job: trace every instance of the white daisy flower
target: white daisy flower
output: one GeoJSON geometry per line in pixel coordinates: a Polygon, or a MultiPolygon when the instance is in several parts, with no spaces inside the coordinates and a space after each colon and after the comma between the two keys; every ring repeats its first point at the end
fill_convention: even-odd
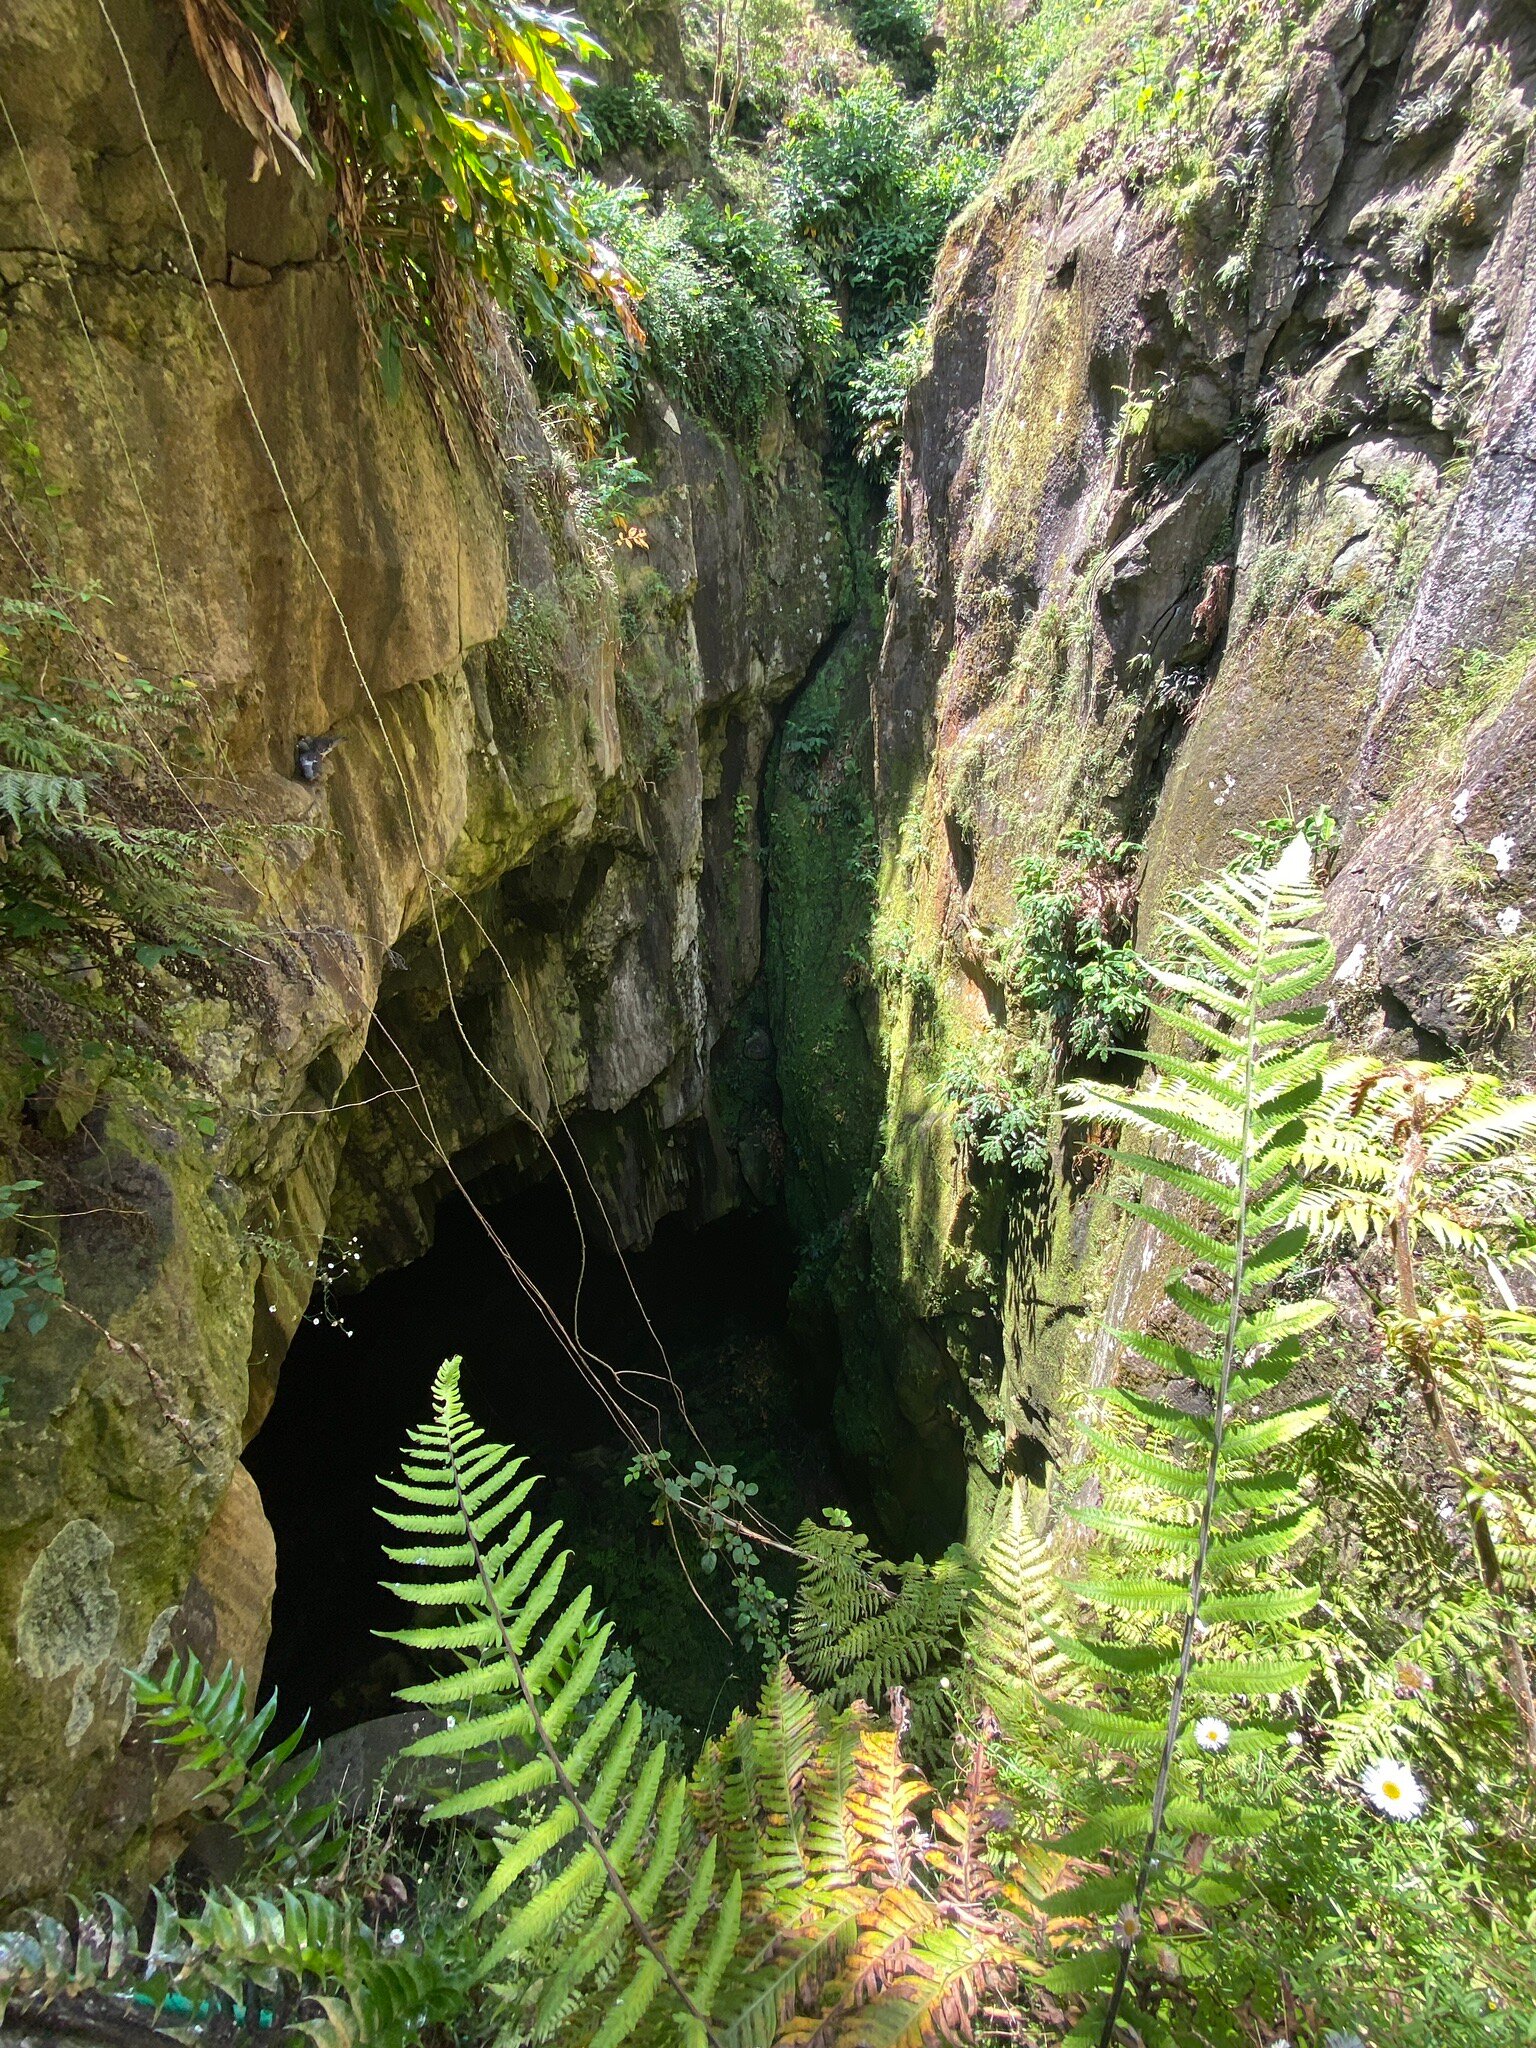
{"type": "Polygon", "coordinates": [[[1425,1795],[1409,1765],[1391,1759],[1380,1759],[1368,1766],[1361,1776],[1361,1787],[1367,1798],[1381,1813],[1396,1820],[1412,1820],[1419,1816],[1425,1806],[1425,1795]]]}
{"type": "Polygon", "coordinates": [[[1128,1949],[1134,1945],[1141,1932],[1141,1921],[1134,1904],[1128,1901],[1119,1910],[1114,1920],[1113,1933],[1115,1941],[1122,1947],[1128,1949]]]}
{"type": "Polygon", "coordinates": [[[1226,1722],[1217,1717],[1207,1716],[1196,1722],[1193,1733],[1196,1746],[1208,1754],[1218,1754],[1227,1748],[1230,1738],[1230,1728],[1226,1722]]]}

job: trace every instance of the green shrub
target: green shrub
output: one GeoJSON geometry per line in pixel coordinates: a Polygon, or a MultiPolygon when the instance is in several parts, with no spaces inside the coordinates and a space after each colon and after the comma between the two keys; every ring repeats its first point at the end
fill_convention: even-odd
{"type": "Polygon", "coordinates": [[[678,389],[691,406],[743,445],[753,443],[773,405],[786,397],[802,407],[815,399],[831,364],[839,333],[836,311],[824,286],[799,251],[787,246],[774,223],[744,210],[718,206],[700,191],[651,213],[634,187],[593,199],[594,217],[600,218],[641,288],[648,366],[678,389]]]}
{"type": "MultiPolygon", "coordinates": [[[[1020,20],[1004,0],[945,0],[945,43],[938,57],[937,112],[950,132],[999,149],[1007,146],[1058,57],[1050,33],[1061,15],[1061,0],[1044,0],[1020,20]]],[[[1079,25],[1074,8],[1073,29],[1079,25]]]]}
{"type": "Polygon", "coordinates": [[[940,1086],[953,1108],[956,1137],[968,1152],[984,1166],[1003,1169],[1021,1179],[1038,1179],[1048,1171],[1051,1097],[1044,1083],[1043,1061],[1037,1048],[1019,1045],[1002,1030],[985,1034],[945,1069],[940,1086]]]}
{"type": "Polygon", "coordinates": [[[854,0],[853,13],[855,31],[862,45],[876,55],[889,59],[915,87],[932,83],[932,63],[924,54],[923,46],[933,27],[930,11],[921,0],[854,0]]]}
{"type": "Polygon", "coordinates": [[[1139,1026],[1146,1010],[1143,974],[1132,947],[1120,937],[1129,925],[1135,890],[1129,866],[1140,849],[1134,842],[1107,841],[1091,830],[1076,830],[1062,836],[1056,861],[1028,855],[1019,863],[1015,880],[1018,917],[1002,944],[1002,966],[1009,994],[1025,1008],[1049,1015],[1077,1055],[1101,1061],[1110,1057],[1139,1026]]]}
{"type": "Polygon", "coordinates": [[[693,124],[687,110],[667,94],[663,81],[650,72],[638,71],[631,80],[600,85],[586,93],[580,110],[591,132],[582,154],[598,158],[627,149],[658,156],[671,151],[686,150],[693,141],[693,124]]]}
{"type": "Polygon", "coordinates": [[[900,451],[906,399],[923,366],[926,341],[926,320],[920,316],[877,347],[855,358],[843,383],[841,398],[856,456],[860,462],[881,475],[892,475],[900,451]]]}
{"type": "Polygon", "coordinates": [[[986,153],[944,137],[890,79],[874,73],[830,105],[807,107],[791,121],[780,164],[780,208],[790,233],[813,252],[826,275],[849,288],[852,311],[850,333],[860,342],[891,327],[893,310],[915,307],[927,294],[937,254],[950,220],[982,187],[991,165],[986,153]]]}

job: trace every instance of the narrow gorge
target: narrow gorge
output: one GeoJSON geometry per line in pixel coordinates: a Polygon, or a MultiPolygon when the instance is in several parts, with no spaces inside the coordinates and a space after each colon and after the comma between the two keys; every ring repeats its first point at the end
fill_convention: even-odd
{"type": "MultiPolygon", "coordinates": [[[[453,1356],[475,1421],[528,1457],[573,1560],[678,1768],[782,1673],[940,1785],[902,1878],[946,1836],[949,1741],[1024,1745],[965,1825],[999,1871],[942,1921],[967,1960],[857,1964],[874,1921],[851,1921],[768,2004],[709,2008],[702,1913],[749,1914],[680,1848],[673,1893],[618,1890],[647,1990],[621,2031],[617,1975],[559,2004],[532,1962],[503,2007],[355,2004],[324,2040],[790,2043],[1101,2040],[1105,2043],[1330,2048],[1525,2040],[1535,1885],[1513,1637],[1530,1641],[1536,1381],[1524,1364],[1536,930],[1536,17],[1526,0],[1103,0],[1096,7],[603,3],[581,29],[507,5],[11,0],[0,23],[0,1078],[0,1638],[0,1892],[14,1927],[105,1888],[133,1915],[207,1850],[208,1784],[135,1713],[167,1655],[234,1672],[324,1742],[389,1718],[444,1655],[402,1646],[377,1491],[453,1356]],[[1502,1090],[1473,1173],[1421,1234],[1436,1326],[1510,1327],[1490,1376],[1531,1405],[1466,1422],[1402,1330],[1409,1177],[1273,1240],[1274,1303],[1327,1300],[1327,1337],[1298,1344],[1297,1381],[1332,1433],[1304,1483],[1309,1550],[1216,1600],[1217,1640],[1290,1572],[1335,1618],[1391,1608],[1395,1648],[1306,1622],[1316,1681],[1255,1664],[1193,1732],[1260,1710],[1331,1799],[1412,1737],[1453,1858],[1462,1811],[1487,1865],[1459,1880],[1471,1946],[1398,1993],[1408,1937],[1380,1932],[1350,2009],[1288,1959],[1273,1994],[1192,1956],[1220,1915],[1209,1774],[1096,1836],[989,1688],[988,1555],[1028,1556],[1031,1728],[1092,1575],[1074,1515],[1106,1515],[1104,1389],[1143,1401],[1139,1480],[1163,1476],[1181,1415],[1217,1417],[1202,1562],[1225,1416],[1269,1414],[1261,1309],[1232,1308],[1259,1360],[1203,1387],[1184,1347],[1230,1252],[1194,1227],[1193,1124],[1147,1141],[1190,1185],[1129,1198],[1111,1127],[1150,1047],[1176,1091],[1220,1036],[1191,976],[1238,941],[1223,910],[1198,949],[1184,895],[1228,871],[1240,892],[1304,857],[1332,954],[1314,1027],[1373,1068],[1328,1101],[1401,1086],[1417,1144],[1444,1074],[1502,1090]],[[519,194],[512,212],[373,140],[387,45],[420,15],[458,51],[531,48],[578,75],[553,147],[485,99],[422,59],[453,142],[519,194]],[[817,1665],[818,1585],[870,1570],[858,1627],[920,1610],[937,1634],[843,1678],[817,1665]],[[1434,1596],[1376,1569],[1375,1530],[1443,1524],[1434,1596]],[[1065,1846],[1009,1863],[1020,1814],[1057,1800],[1065,1846]],[[1050,1975],[1121,1900],[1099,1978],[1050,1975]],[[1178,1833],[1185,1903],[1153,1911],[1161,1827],[1178,1833]],[[28,854],[99,813],[87,867],[28,854]],[[882,1996],[937,1984],[910,2032],[881,2031],[882,1996]],[[1464,1582],[1486,1606],[1440,1643],[1432,1623],[1464,1582]],[[196,869],[195,915],[155,908],[196,869]]],[[[250,1995],[142,1978],[144,2038],[299,2039],[331,1978],[314,1962],[250,1995]]],[[[0,2031],[73,2041],[67,1974],[0,1933],[0,2031]]],[[[588,1668],[576,1633],[511,1694],[505,1756],[539,1755],[538,1685],[588,1668]]],[[[1128,1727],[1062,1690],[1097,1784],[1128,1727]]],[[[1148,1634],[1130,1602],[1085,1683],[1120,1683],[1148,1634]]],[[[401,1946],[433,1960],[421,1874],[400,1879],[401,1946]]],[[[560,1833],[503,1883],[562,1889],[560,1833]]],[[[762,1825],[801,1835],[802,1760],[762,1825]]],[[[1168,1742],[1204,1623],[1197,1567],[1168,1742]]],[[[596,1834],[559,1757],[542,1783],[596,1834]]],[[[437,136],[403,99],[377,132],[437,136]]],[[[1294,1140],[1303,1179],[1346,1156],[1294,1140]]]]}

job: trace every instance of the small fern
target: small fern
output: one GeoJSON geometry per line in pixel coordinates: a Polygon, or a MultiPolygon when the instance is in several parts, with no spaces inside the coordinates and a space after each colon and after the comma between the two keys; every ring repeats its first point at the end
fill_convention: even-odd
{"type": "Polygon", "coordinates": [[[1064,1913],[1116,1916],[1109,1944],[1053,1967],[1046,1982],[1085,2001],[1071,2039],[1110,2044],[1123,2017],[1147,2043],[1171,2040],[1164,2018],[1131,1988],[1139,1960],[1155,1973],[1158,1943],[1198,1934],[1225,1893],[1217,1872],[1222,1848],[1264,1829],[1273,1811],[1246,1798],[1237,1761],[1282,1741],[1260,1704],[1307,1682],[1312,1666],[1293,1624],[1315,1602],[1316,1588],[1277,1583],[1274,1568],[1317,1521],[1294,1472],[1275,1456],[1324,1417],[1327,1404],[1277,1405],[1303,1337],[1331,1312],[1323,1301],[1286,1299],[1286,1283],[1308,1240],[1293,1220],[1305,1114],[1318,1101],[1328,1048],[1314,1039],[1323,1012],[1298,1006],[1331,971],[1332,947],[1310,927],[1320,907],[1300,840],[1270,870],[1226,874],[1190,893],[1170,925],[1182,964],[1149,970],[1165,1000],[1151,1006],[1171,1043],[1146,1055],[1151,1080],[1140,1090],[1082,1084],[1068,1114],[1113,1119],[1152,1143],[1117,1155],[1122,1168],[1164,1189],[1162,1200],[1124,1199],[1124,1210],[1189,1256],[1165,1290],[1175,1335],[1119,1331],[1118,1340],[1150,1373],[1152,1392],[1116,1385],[1105,1392],[1106,1421],[1089,1430],[1109,1499],[1075,1512],[1109,1543],[1109,1564],[1075,1590],[1105,1618],[1102,1634],[1061,1637],[1061,1647],[1095,1690],[1090,1702],[1059,1701],[1052,1710],[1065,1726],[1121,1760],[1111,1775],[1082,1778],[1077,1821],[1059,1846],[1090,1868],[1055,1904],[1064,1913]],[[1192,1383],[1199,1395],[1188,1403],[1169,1400],[1157,1381],[1192,1383]],[[1233,1755],[1224,1772],[1203,1765],[1202,1746],[1233,1755]],[[1193,1709],[1205,1716],[1203,1745],[1190,1729],[1193,1709]],[[1235,1701],[1245,1702],[1237,1729],[1226,1723],[1235,1701]],[[1210,1846],[1195,1858],[1185,1853],[1197,1837],[1210,1846]]]}
{"type": "Polygon", "coordinates": [[[794,1661],[808,1680],[841,1707],[859,1699],[880,1710],[898,1686],[907,1697],[909,1739],[915,1754],[928,1761],[947,1754],[953,1721],[953,1683],[959,1669],[962,1620],[977,1577],[974,1561],[962,1545],[953,1545],[930,1566],[920,1558],[896,1562],[880,1557],[864,1534],[850,1528],[805,1521],[796,1532],[802,1567],[791,1628],[794,1661]]]}
{"type": "Polygon", "coordinates": [[[159,1679],[141,1670],[128,1674],[135,1699],[159,1745],[173,1753],[183,1768],[208,1775],[198,1794],[199,1805],[213,1808],[239,1838],[249,1879],[312,1877],[336,1858],[340,1845],[332,1830],[337,1806],[333,1798],[307,1805],[306,1796],[320,1765],[319,1744],[295,1760],[304,1732],[303,1723],[270,1749],[261,1749],[277,1710],[275,1693],[251,1715],[245,1675],[230,1663],[217,1678],[209,1679],[195,1654],[173,1652],[159,1679]]]}
{"type": "Polygon", "coordinates": [[[1000,1502],[997,1524],[985,1551],[967,1628],[967,1641],[982,1694],[1005,1733],[1014,1734],[1039,1715],[1042,1700],[1070,1698],[1083,1689],[1077,1669],[1059,1645],[1067,1627],[1056,1570],[1048,1545],[1034,1534],[1026,1512],[1024,1487],[1016,1482],[1000,1502]]]}
{"type": "Polygon", "coordinates": [[[194,1913],[181,1913],[164,1895],[157,1895],[150,1933],[144,1940],[122,1904],[109,1898],[80,1913],[76,1929],[40,1915],[27,1928],[0,1934],[0,2024],[9,2015],[107,2040],[122,2038],[122,2018],[133,2014],[190,2038],[310,2039],[319,2048],[418,2048],[424,2027],[462,2005],[462,1988],[439,1958],[411,1948],[377,1944],[349,1906],[309,1889],[282,1889],[262,1896],[210,1891],[194,1913]]]}

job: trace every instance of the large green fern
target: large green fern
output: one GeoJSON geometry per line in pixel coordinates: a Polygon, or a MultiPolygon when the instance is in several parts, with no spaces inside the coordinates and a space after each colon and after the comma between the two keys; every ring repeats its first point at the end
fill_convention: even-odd
{"type": "Polygon", "coordinates": [[[411,1432],[402,1477],[384,1481],[397,1503],[379,1512],[404,1543],[386,1546],[385,1556],[409,1573],[391,1587],[415,1607],[446,1611],[447,1619],[399,1630],[396,1639],[420,1653],[454,1661],[445,1675],[405,1690],[403,1699],[443,1714],[445,1726],[414,1745],[411,1754],[475,1766],[431,1811],[439,1821],[479,1810],[502,1816],[498,1858],[470,1912],[488,1923],[482,1974],[508,2003],[527,2039],[577,2038],[607,2048],[634,2036],[660,1996],[689,2045],[711,2041],[710,2012],[741,1923],[740,1883],[715,1892],[715,1847],[697,1837],[683,1779],[668,1773],[665,1744],[647,1744],[631,1675],[598,1702],[595,1680],[613,1631],[592,1616],[590,1588],[561,1599],[568,1554],[554,1550],[558,1524],[537,1531],[525,1503],[534,1482],[505,1447],[489,1442],[463,1409],[456,1358],[436,1376],[433,1420],[411,1432]]]}
{"type": "Polygon", "coordinates": [[[1296,1222],[1298,1156],[1328,1054],[1316,1037],[1322,1010],[1301,1006],[1331,970],[1332,948],[1311,926],[1319,907],[1300,840],[1270,870],[1225,874],[1190,893],[1170,922],[1179,964],[1150,970],[1164,1000],[1151,1006],[1163,1033],[1140,1090],[1083,1084],[1069,1113],[1112,1118],[1146,1142],[1118,1153],[1120,1168],[1158,1190],[1122,1201],[1127,1214],[1185,1254],[1158,1329],[1116,1333],[1137,1367],[1103,1395],[1104,1417],[1089,1432],[1106,1498],[1076,1512],[1105,1541],[1076,1592],[1103,1615],[1102,1632],[1061,1638],[1061,1647],[1095,1689],[1092,1700],[1057,1702],[1058,1719],[1120,1762],[1111,1773],[1082,1775],[1078,1820],[1061,1845],[1083,1870],[1057,1911],[1116,1917],[1108,1942],[1056,1967],[1047,1982],[1084,2000],[1072,2038],[1110,2043],[1123,2020],[1146,2042],[1171,2039],[1165,2022],[1133,1989],[1143,1963],[1155,1972],[1157,1947],[1198,1934],[1224,1893],[1217,1872],[1222,1846],[1263,1830],[1270,1813],[1248,1793],[1242,1761],[1281,1739],[1265,1703],[1305,1683],[1311,1667],[1294,1625],[1315,1599],[1315,1588],[1278,1582],[1275,1568],[1317,1519],[1297,1478],[1276,1456],[1326,1414],[1326,1403],[1282,1406],[1279,1391],[1328,1304],[1295,1296],[1292,1273],[1308,1239],[1296,1222]]]}

